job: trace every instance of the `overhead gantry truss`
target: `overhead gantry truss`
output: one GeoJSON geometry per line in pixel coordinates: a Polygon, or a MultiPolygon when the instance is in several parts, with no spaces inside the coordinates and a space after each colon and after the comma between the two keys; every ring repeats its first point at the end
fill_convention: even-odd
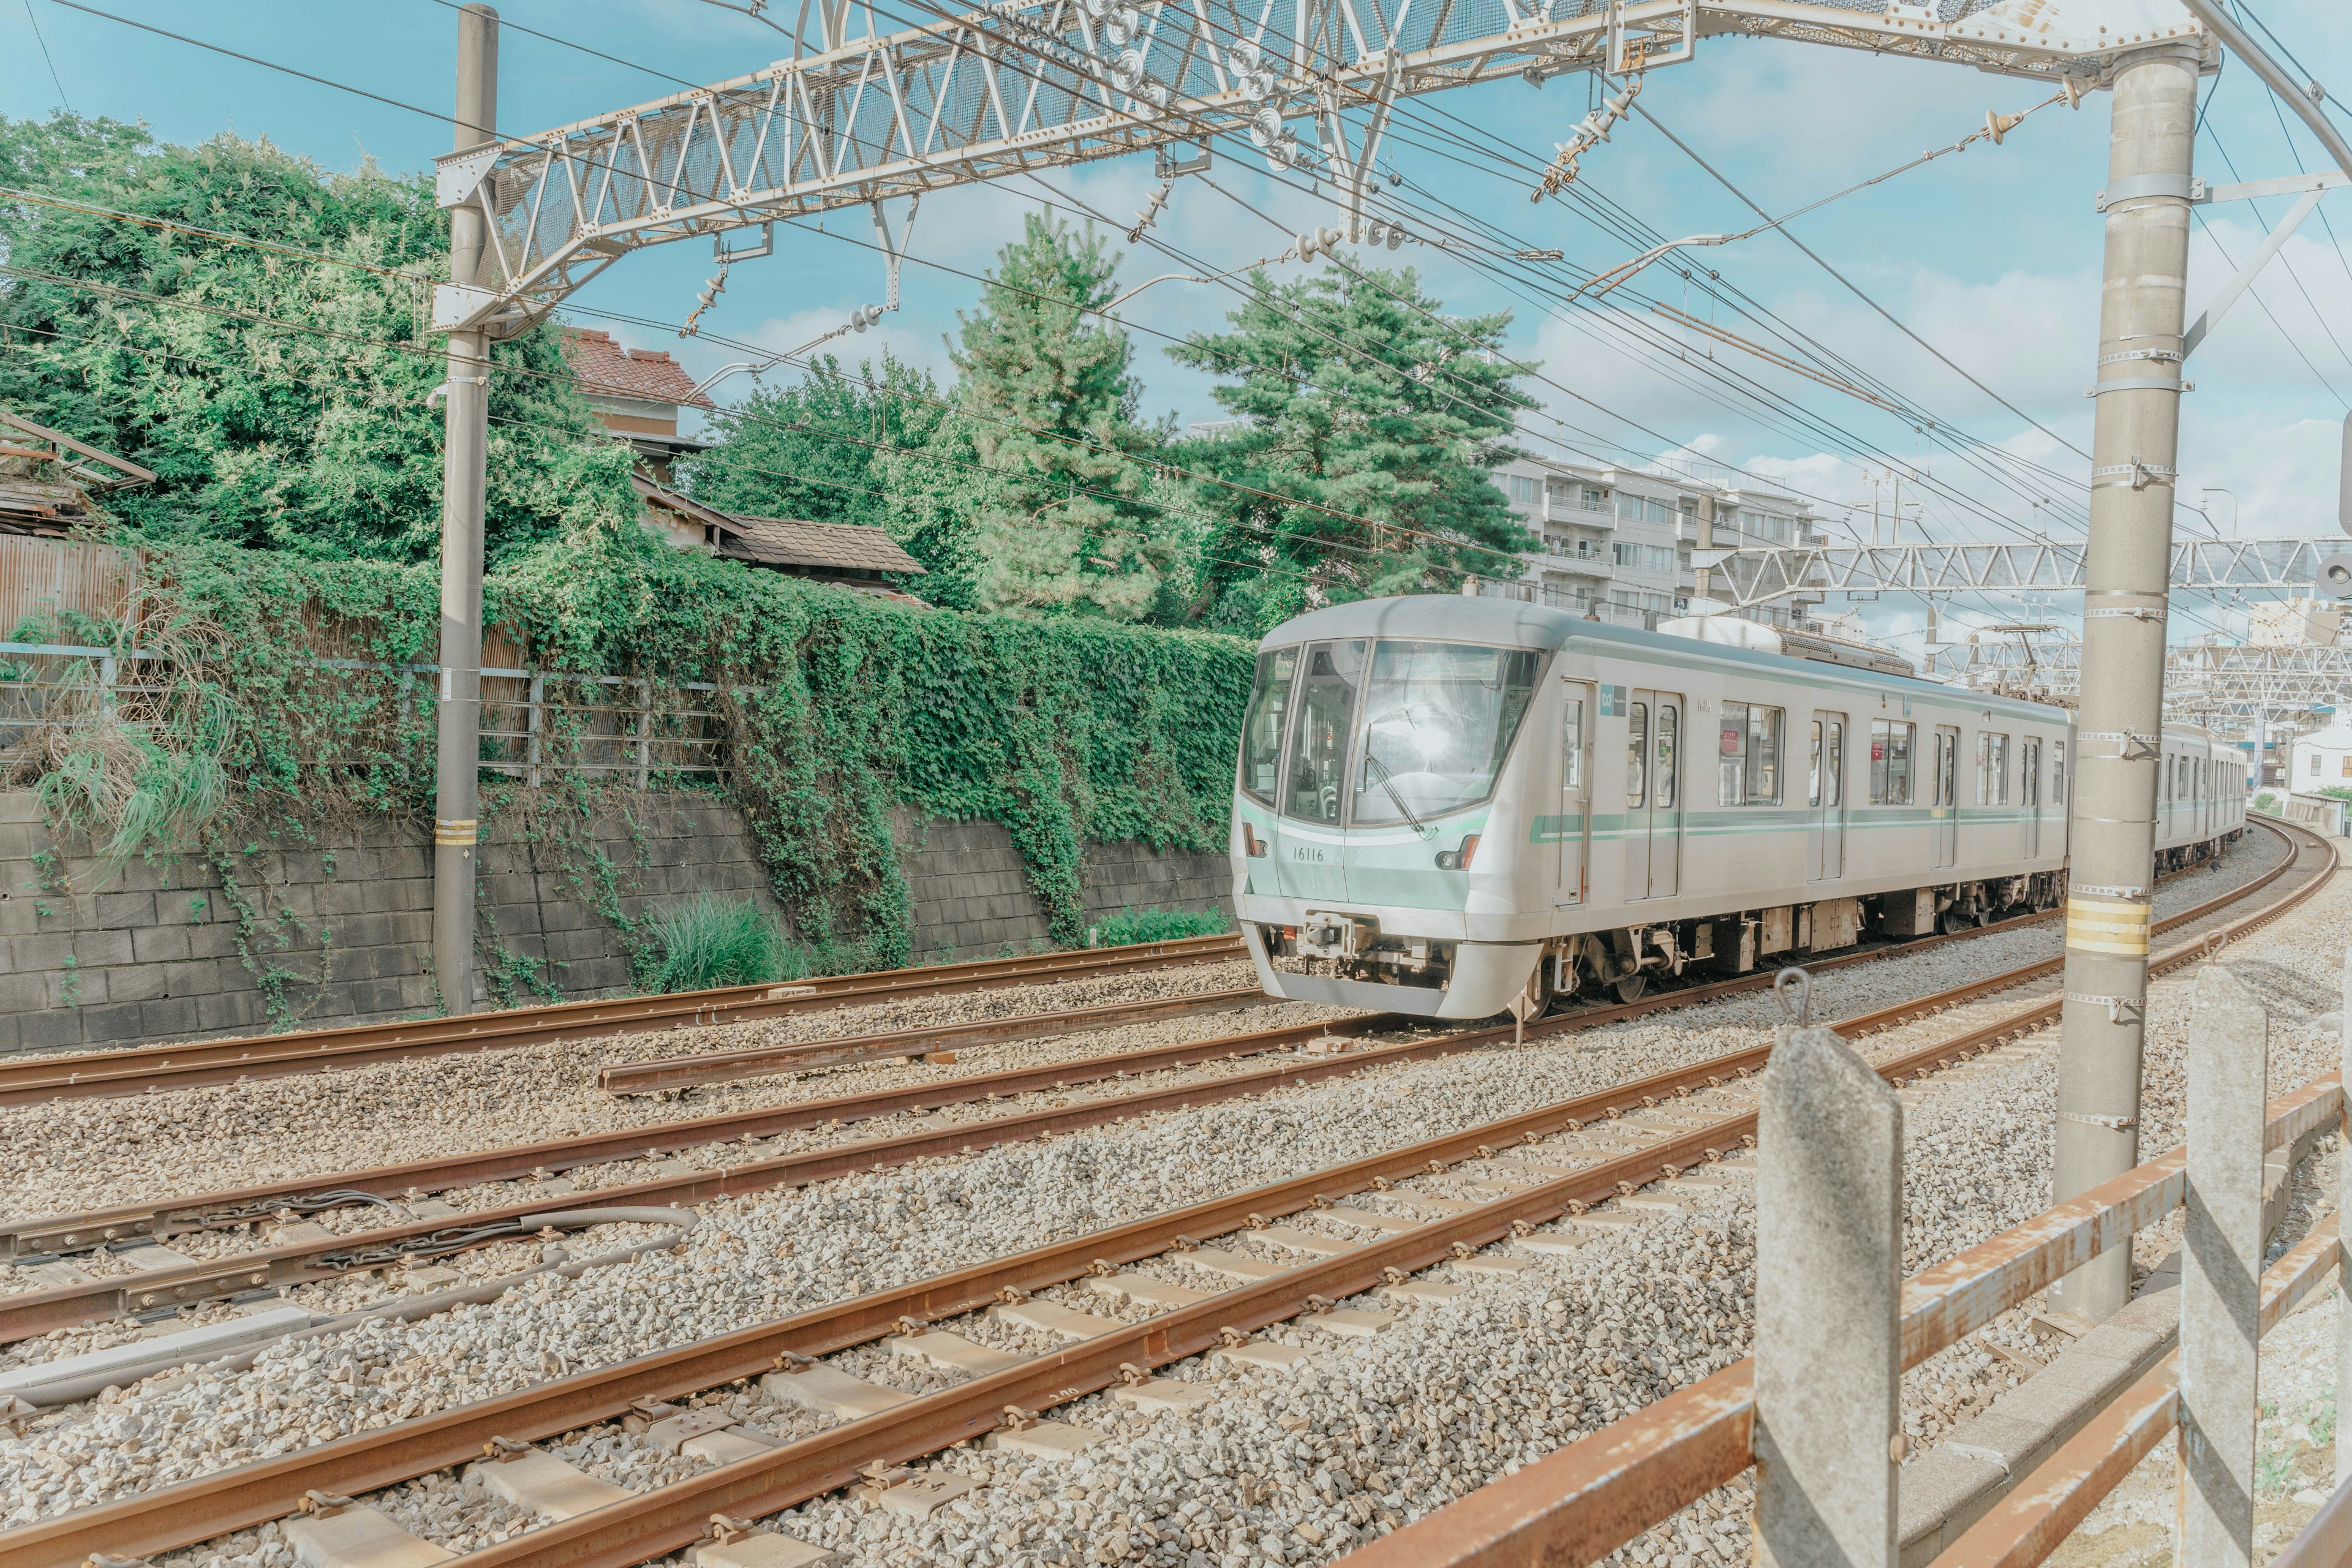
{"type": "MultiPolygon", "coordinates": [[[[2168,717],[2181,721],[2231,725],[2252,722],[2257,710],[2266,710],[2275,721],[2282,714],[2337,706],[2352,699],[2352,648],[2320,646],[2285,647],[2197,643],[2173,646],[2166,655],[2165,700],[2168,717]]],[[[2057,700],[2070,700],[2079,692],[2082,645],[2076,641],[2036,638],[2029,645],[2015,639],[1987,637],[1972,642],[1937,646],[1931,650],[1927,669],[1934,676],[1978,686],[2029,690],[2057,700]]]]}
{"type": "MultiPolygon", "coordinates": [[[[1737,32],[1934,59],[2021,78],[2098,79],[2111,57],[2170,38],[2194,39],[2216,63],[2214,47],[2177,0],[1014,0],[885,33],[894,20],[870,1],[803,0],[793,56],[753,73],[522,139],[493,142],[436,161],[439,205],[480,206],[491,236],[479,287],[444,286],[436,295],[436,326],[516,332],[632,249],[1185,142],[1243,134],[1277,165],[1302,168],[1338,195],[1357,225],[1385,112],[1397,100],[1518,75],[1535,79],[1598,66],[1615,75],[1688,59],[1700,37],[1737,32]],[[1344,117],[1359,112],[1360,135],[1352,145],[1344,117]]],[[[936,0],[905,0],[919,14],[936,0]]]]}
{"type": "MultiPolygon", "coordinates": [[[[2070,593],[2084,590],[2087,545],[2080,541],[2010,543],[1745,549],[1694,552],[1694,563],[1712,568],[1710,596],[1735,609],[1799,595],[1816,597],[1825,591],[1855,594],[2070,593]]],[[[2336,547],[2326,540],[2180,540],[2172,545],[2171,588],[2314,595],[2323,562],[2336,547]]]]}

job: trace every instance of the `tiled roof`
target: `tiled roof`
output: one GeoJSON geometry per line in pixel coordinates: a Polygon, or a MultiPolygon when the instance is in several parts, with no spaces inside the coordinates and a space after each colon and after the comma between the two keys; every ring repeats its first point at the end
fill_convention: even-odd
{"type": "Polygon", "coordinates": [[[624,349],[604,331],[566,327],[561,332],[564,358],[590,395],[709,408],[716,405],[706,396],[696,394],[692,378],[666,351],[624,349]]]}
{"type": "Polygon", "coordinates": [[[660,508],[717,532],[720,555],[773,565],[828,570],[858,569],[912,575],[928,572],[880,528],[802,520],[750,518],[723,512],[656,483],[641,468],[630,476],[634,490],[647,506],[660,508]]]}
{"type": "Polygon", "coordinates": [[[722,543],[720,553],[772,564],[835,569],[859,569],[906,574],[923,574],[927,571],[881,529],[870,526],[800,520],[730,517],[734,536],[722,543]]]}

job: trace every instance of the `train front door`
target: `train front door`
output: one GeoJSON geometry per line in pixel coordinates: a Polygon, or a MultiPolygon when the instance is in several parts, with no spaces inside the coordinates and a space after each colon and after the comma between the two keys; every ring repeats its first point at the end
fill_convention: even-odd
{"type": "Polygon", "coordinates": [[[1843,794],[1846,715],[1816,710],[1811,724],[1809,761],[1809,805],[1812,816],[1811,837],[1811,879],[1818,881],[1843,878],[1845,813],[1843,794]]]}
{"type": "Polygon", "coordinates": [[[1679,784],[1684,705],[1680,695],[1637,689],[1631,692],[1627,706],[1626,846],[1624,897],[1628,901],[1678,894],[1682,809],[1679,784]]]}
{"type": "Polygon", "coordinates": [[[1960,742],[1959,730],[1954,726],[1937,726],[1935,732],[1935,750],[1930,798],[1934,861],[1936,868],[1948,868],[1957,865],[1958,812],[1957,782],[1960,742]]]}
{"type": "Polygon", "coordinates": [[[2023,819],[2023,853],[2028,859],[2038,858],[2041,852],[2042,741],[2030,737],[2023,740],[2021,747],[2023,819]]]}
{"type": "Polygon", "coordinates": [[[1560,786],[1557,813],[1549,828],[1557,848],[1556,906],[1580,905],[1587,900],[1587,852],[1590,826],[1589,777],[1591,765],[1589,754],[1593,691],[1590,684],[1570,680],[1562,683],[1559,765],[1560,786]]]}

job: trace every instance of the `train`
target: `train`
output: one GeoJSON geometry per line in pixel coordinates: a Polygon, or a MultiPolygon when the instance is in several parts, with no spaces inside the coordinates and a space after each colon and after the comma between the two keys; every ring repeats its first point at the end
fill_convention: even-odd
{"type": "MultiPolygon", "coordinates": [[[[1262,639],[1237,759],[1230,848],[1236,913],[1261,984],[1268,994],[1434,1018],[1532,1017],[1581,994],[1633,1001],[1653,986],[1745,973],[1876,939],[1922,936],[2057,906],[2066,896],[2068,795],[2083,746],[2068,709],[1918,679],[1905,661],[1866,647],[1716,616],[1635,629],[1514,600],[1429,595],[1373,599],[1318,609],[1290,620],[1262,639]]],[[[2165,726],[2155,870],[2209,859],[2246,829],[2244,764],[2207,731],[2165,726]]]]}

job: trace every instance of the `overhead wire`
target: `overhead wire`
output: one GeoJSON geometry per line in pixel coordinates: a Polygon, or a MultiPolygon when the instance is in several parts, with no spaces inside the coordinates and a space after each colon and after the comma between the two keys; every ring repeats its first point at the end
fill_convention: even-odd
{"type": "MultiPolygon", "coordinates": [[[[242,55],[236,51],[223,49],[217,46],[206,44],[200,40],[186,38],[183,35],[173,34],[164,29],[155,28],[143,24],[130,22],[123,18],[114,17],[106,13],[97,11],[93,6],[79,5],[77,7],[113,20],[125,21],[128,25],[140,27],[150,32],[153,32],[217,52],[225,54],[274,69],[326,85],[352,91],[360,96],[366,97],[373,100],[429,115],[434,118],[453,121],[449,116],[439,115],[431,110],[419,110],[416,106],[402,103],[398,100],[385,98],[382,95],[368,92],[364,89],[348,88],[345,84],[331,82],[325,79],[313,76],[309,73],[293,70],[289,68],[277,66],[272,62],[257,59],[253,57],[242,55]]],[[[1470,542],[1457,540],[1449,540],[1445,542],[1454,545],[1463,545],[1470,542]]],[[[585,49],[584,46],[572,45],[570,40],[558,40],[572,47],[585,49]]],[[[1762,482],[1774,484],[1776,488],[1780,488],[1777,481],[1766,479],[1762,482]]],[[[552,37],[552,35],[541,34],[536,36],[552,37]]],[[[1684,443],[1673,443],[1679,449],[1684,443]]],[[[1660,435],[1657,439],[1670,439],[1660,435]]],[[[601,52],[590,50],[589,53],[602,54],[601,52]]],[[[1762,479],[1763,476],[1750,476],[1762,479]]],[[[614,58],[606,56],[601,58],[614,58]]],[[[1039,76],[1038,80],[1045,80],[1039,76]]],[[[1035,75],[1034,71],[1029,74],[1035,75]]]]}

